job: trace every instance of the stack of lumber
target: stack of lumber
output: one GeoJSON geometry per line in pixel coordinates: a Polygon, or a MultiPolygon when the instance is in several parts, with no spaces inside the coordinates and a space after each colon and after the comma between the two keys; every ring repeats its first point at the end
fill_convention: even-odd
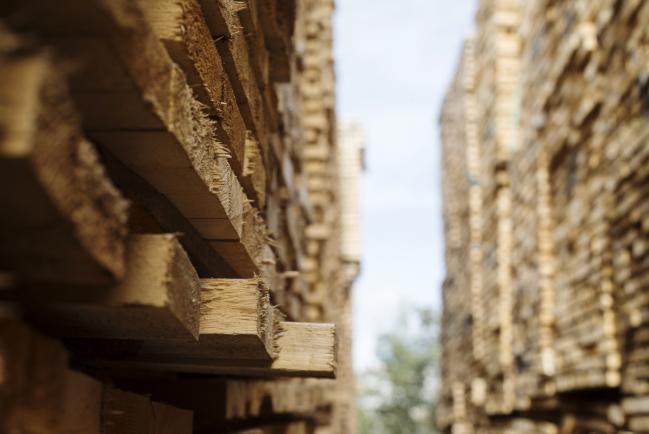
{"type": "Polygon", "coordinates": [[[332,13],[334,5],[333,0],[306,0],[302,3],[303,19],[298,24],[297,31],[303,43],[300,54],[302,73],[297,84],[301,98],[301,107],[303,115],[302,125],[304,130],[303,170],[307,179],[306,186],[310,201],[312,218],[306,229],[304,264],[309,315],[317,318],[332,315],[327,309],[325,301],[327,297],[338,297],[328,286],[336,281],[337,257],[335,253],[340,250],[339,241],[340,219],[338,183],[337,136],[331,132],[335,130],[335,93],[332,51],[332,13]]]}
{"type": "Polygon", "coordinates": [[[482,364],[485,352],[484,340],[485,320],[485,310],[483,306],[483,286],[482,215],[483,210],[482,199],[482,187],[479,181],[481,166],[481,151],[479,137],[476,89],[475,40],[467,39],[464,46],[462,65],[463,87],[464,124],[466,141],[466,166],[468,181],[468,211],[469,241],[468,252],[469,275],[468,277],[472,319],[471,323],[472,331],[471,342],[476,380],[483,374],[482,364]]]}
{"type": "MultiPolygon", "coordinates": [[[[339,128],[337,144],[339,148],[337,165],[338,175],[338,192],[340,210],[339,223],[339,245],[342,264],[338,278],[344,282],[339,285],[347,291],[351,288],[355,277],[359,274],[361,266],[360,189],[360,180],[364,167],[364,137],[361,125],[356,122],[351,122],[339,128]]],[[[338,318],[337,338],[338,360],[337,378],[339,384],[336,394],[332,426],[339,427],[337,431],[321,427],[319,434],[325,434],[335,432],[347,432],[352,433],[356,431],[356,388],[350,386],[355,384],[352,360],[352,310],[351,295],[347,293],[339,294],[341,302],[337,303],[338,311],[328,313],[338,318]]]]}
{"type": "Polygon", "coordinates": [[[609,127],[605,130],[608,134],[607,139],[598,141],[597,145],[604,148],[605,155],[603,164],[612,178],[613,202],[611,235],[613,255],[612,263],[615,299],[619,306],[617,310],[621,339],[623,409],[627,419],[628,428],[637,433],[649,433],[649,358],[647,354],[647,337],[649,332],[647,288],[648,271],[647,266],[647,231],[646,204],[647,184],[646,165],[649,148],[648,136],[649,130],[646,120],[646,92],[648,68],[646,62],[646,52],[632,47],[644,47],[649,37],[646,28],[649,21],[649,9],[645,3],[626,2],[606,24],[597,27],[601,54],[596,61],[600,69],[596,78],[600,90],[610,79],[621,91],[613,95],[600,92],[601,104],[598,129],[609,127]],[[620,51],[619,44],[620,37],[624,41],[625,49],[620,51]],[[611,123],[617,127],[610,128],[611,123]]]}
{"type": "MultiPolygon", "coordinates": [[[[448,276],[445,285],[442,342],[445,366],[461,360],[457,343],[461,335],[451,324],[470,310],[475,339],[470,344],[476,363],[460,386],[447,368],[443,368],[440,426],[451,433],[453,403],[483,397],[486,420],[480,412],[458,411],[468,432],[492,428],[494,432],[649,433],[649,360],[646,349],[649,338],[648,264],[647,169],[649,158],[649,128],[646,91],[649,72],[645,47],[649,40],[649,3],[630,0],[606,0],[588,1],[542,0],[533,2],[480,2],[474,59],[478,70],[474,92],[458,96],[456,81],[450,86],[447,100],[461,98],[453,105],[476,105],[478,116],[479,195],[466,191],[465,182],[448,168],[444,175],[444,199],[447,210],[481,205],[481,267],[465,267],[461,278],[453,265],[463,258],[452,231],[446,231],[448,276]],[[504,35],[519,39],[520,66],[513,61],[493,68],[493,53],[507,46],[504,35]],[[476,288],[458,282],[482,282],[479,309],[467,296],[462,304],[446,293],[464,294],[476,288]],[[509,33],[503,33],[495,23],[513,23],[509,33]],[[507,94],[498,104],[498,92],[504,88],[515,90],[507,94]],[[498,5],[513,14],[495,15],[498,5]],[[499,109],[501,123],[491,122],[499,109]],[[518,24],[513,17],[518,6],[518,24]],[[480,323],[485,329],[474,333],[480,323]]],[[[446,132],[469,126],[469,120],[442,116],[443,161],[450,165],[457,139],[446,132]]],[[[463,248],[468,250],[475,241],[472,237],[463,248]]]]}
{"type": "Polygon", "coordinates": [[[555,364],[554,351],[554,314],[555,304],[554,275],[555,263],[553,237],[553,222],[550,202],[549,165],[545,149],[535,135],[538,115],[536,106],[542,86],[537,86],[538,71],[546,66],[534,53],[533,41],[543,40],[539,33],[543,31],[541,21],[533,18],[542,16],[547,6],[543,1],[522,3],[520,32],[521,42],[521,65],[520,88],[525,89],[520,98],[519,117],[519,149],[513,154],[510,169],[512,184],[512,221],[514,228],[526,228],[526,230],[515,229],[512,250],[512,269],[514,322],[517,326],[514,333],[514,353],[516,364],[515,385],[516,397],[515,406],[517,410],[525,411],[531,408],[533,400],[553,397],[556,388],[553,378],[555,364]]]}
{"type": "Polygon", "coordinates": [[[604,137],[597,132],[598,99],[602,93],[597,88],[598,84],[589,77],[593,67],[588,61],[598,59],[590,53],[596,48],[591,24],[595,13],[588,7],[576,7],[570,1],[554,5],[558,16],[555,25],[545,31],[543,37],[550,40],[543,55],[558,59],[549,70],[543,87],[553,90],[538,97],[544,102],[538,115],[544,119],[537,128],[537,140],[544,144],[551,165],[549,174],[557,265],[555,278],[556,292],[556,383],[558,391],[569,391],[583,388],[616,387],[620,382],[620,360],[612,275],[611,217],[613,196],[602,146],[604,137]]]}
{"type": "Polygon", "coordinates": [[[342,239],[353,239],[358,230],[356,187],[361,165],[347,167],[345,180],[339,177],[331,30],[332,2],[327,0],[110,0],[48,2],[4,1],[0,7],[0,141],[0,283],[1,313],[11,315],[0,323],[0,367],[0,415],[0,431],[40,433],[97,432],[226,432],[245,431],[306,433],[326,429],[333,433],[353,433],[353,375],[351,367],[351,287],[359,269],[359,254],[344,256],[342,239]],[[68,402],[79,394],[88,397],[89,407],[77,410],[68,402]],[[341,183],[351,181],[346,201],[341,200],[341,183]]]}
{"type": "Polygon", "coordinates": [[[443,347],[441,370],[443,378],[448,379],[442,385],[438,407],[438,421],[441,428],[451,428],[453,432],[464,433],[469,410],[470,380],[466,373],[473,369],[472,339],[473,335],[471,304],[466,301],[471,298],[469,276],[463,271],[470,256],[470,241],[471,233],[469,225],[470,214],[469,203],[464,199],[469,195],[470,183],[467,164],[467,132],[466,109],[464,104],[466,65],[470,48],[467,43],[465,56],[461,59],[458,72],[444,102],[440,119],[442,125],[443,151],[443,178],[442,187],[444,198],[444,232],[446,236],[445,255],[447,275],[443,288],[443,302],[448,308],[442,316],[441,342],[443,347]]]}
{"type": "Polygon", "coordinates": [[[483,331],[485,350],[483,361],[488,389],[491,396],[498,395],[500,399],[487,402],[486,409],[489,414],[508,413],[514,406],[514,372],[512,310],[513,301],[511,260],[512,254],[512,214],[510,177],[508,170],[512,152],[517,140],[514,118],[515,108],[515,96],[518,86],[520,43],[517,31],[520,19],[519,3],[514,0],[481,1],[478,12],[476,39],[476,66],[475,91],[478,102],[478,136],[480,143],[480,171],[479,182],[482,188],[482,232],[483,288],[482,293],[484,310],[492,314],[485,316],[485,327],[483,331]]]}

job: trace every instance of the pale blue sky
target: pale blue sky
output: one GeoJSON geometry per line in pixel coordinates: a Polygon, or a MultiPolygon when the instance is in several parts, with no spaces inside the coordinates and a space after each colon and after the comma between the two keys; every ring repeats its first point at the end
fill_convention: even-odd
{"type": "Polygon", "coordinates": [[[376,343],[378,336],[395,325],[401,306],[440,306],[440,288],[444,273],[439,164],[440,150],[437,120],[440,105],[458,60],[463,39],[471,33],[476,0],[337,0],[335,44],[338,80],[338,113],[341,120],[359,120],[365,128],[368,170],[362,183],[363,272],[355,288],[354,304],[354,359],[356,370],[364,370],[376,364],[376,343]]]}

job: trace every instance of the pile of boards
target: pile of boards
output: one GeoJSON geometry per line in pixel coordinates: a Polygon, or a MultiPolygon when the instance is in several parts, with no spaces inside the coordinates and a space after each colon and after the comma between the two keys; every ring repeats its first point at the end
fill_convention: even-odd
{"type": "Polygon", "coordinates": [[[358,140],[337,140],[332,44],[333,0],[101,0],[48,2],[8,0],[0,5],[0,364],[0,432],[51,433],[350,433],[354,431],[354,387],[351,366],[350,310],[351,286],[358,272],[357,225],[340,223],[357,217],[355,188],[362,166],[358,140]]]}
{"type": "Polygon", "coordinates": [[[459,66],[444,103],[441,116],[447,277],[443,289],[444,311],[442,321],[442,384],[438,411],[440,429],[455,433],[649,433],[649,219],[646,212],[649,208],[649,120],[647,116],[649,80],[649,3],[635,0],[481,0],[478,7],[476,36],[466,41],[459,66]]]}

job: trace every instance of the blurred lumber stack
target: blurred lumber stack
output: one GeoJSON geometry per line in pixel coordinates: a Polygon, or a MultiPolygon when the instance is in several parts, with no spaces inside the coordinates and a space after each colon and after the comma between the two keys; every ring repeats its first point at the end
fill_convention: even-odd
{"type": "Polygon", "coordinates": [[[483,305],[486,313],[483,334],[485,349],[483,361],[488,393],[501,398],[486,402],[486,411],[490,414],[508,413],[514,406],[514,360],[512,350],[513,337],[512,314],[512,280],[511,276],[512,232],[511,184],[508,170],[512,152],[517,142],[517,129],[513,121],[515,109],[515,94],[518,88],[520,44],[518,33],[520,14],[518,0],[492,0],[480,2],[477,16],[476,53],[476,90],[478,121],[478,137],[480,141],[480,174],[479,179],[482,189],[482,257],[483,305]]]}
{"type": "Polygon", "coordinates": [[[555,263],[553,237],[552,232],[554,228],[550,204],[550,185],[548,159],[544,148],[536,136],[535,122],[538,122],[537,103],[542,86],[537,85],[539,71],[545,67],[534,50],[539,50],[534,41],[543,41],[543,12],[547,6],[545,2],[523,2],[520,32],[521,38],[520,115],[519,150],[513,154],[510,170],[512,181],[512,212],[514,231],[512,266],[514,303],[513,308],[514,322],[517,326],[514,332],[514,352],[516,363],[516,409],[524,411],[531,409],[534,400],[553,397],[556,389],[553,376],[555,367],[554,348],[554,275],[555,263]]]}
{"type": "Polygon", "coordinates": [[[306,229],[304,266],[307,287],[305,296],[308,301],[308,316],[315,318],[327,317],[332,313],[327,311],[326,298],[338,296],[329,286],[336,281],[337,256],[335,252],[339,250],[339,235],[340,219],[337,175],[338,171],[337,148],[335,132],[335,95],[332,50],[332,14],[334,3],[330,0],[305,0],[302,5],[303,9],[303,19],[298,22],[298,33],[302,42],[300,64],[302,71],[299,84],[303,117],[304,139],[303,166],[311,207],[312,219],[306,229]]]}
{"type": "Polygon", "coordinates": [[[601,143],[603,138],[593,131],[600,91],[592,87],[587,58],[596,45],[587,8],[576,7],[571,3],[556,4],[557,23],[544,37],[554,40],[553,54],[557,59],[544,80],[554,84],[552,92],[539,96],[545,103],[539,114],[545,121],[537,128],[537,139],[545,144],[550,163],[550,180],[554,223],[554,239],[557,257],[556,280],[556,382],[558,391],[570,391],[576,389],[619,386],[620,357],[613,300],[612,257],[610,230],[612,195],[601,143]]]}
{"type": "Polygon", "coordinates": [[[354,143],[358,164],[344,164],[337,143],[331,28],[332,2],[328,0],[103,0],[50,2],[6,1],[0,7],[0,198],[3,208],[0,218],[0,366],[9,367],[0,374],[0,431],[39,433],[101,432],[212,433],[245,431],[307,433],[315,432],[352,433],[354,381],[351,365],[351,287],[361,264],[358,247],[348,246],[358,233],[357,184],[362,168],[358,141],[354,143]],[[86,409],[68,404],[81,396],[88,396],[86,409]]]}
{"type": "Polygon", "coordinates": [[[476,194],[473,178],[477,177],[475,159],[475,115],[468,99],[473,91],[473,41],[467,41],[452,85],[445,99],[440,119],[442,127],[443,158],[444,233],[446,237],[445,256],[447,275],[443,288],[443,301],[447,308],[443,314],[441,338],[443,351],[442,358],[441,375],[446,379],[443,383],[438,408],[438,422],[441,428],[449,428],[455,433],[470,433],[469,421],[476,419],[472,414],[475,410],[471,395],[472,379],[479,375],[479,361],[472,349],[479,317],[474,311],[472,300],[480,296],[479,282],[471,282],[472,276],[466,272],[467,263],[476,264],[471,267],[481,267],[479,259],[474,257],[474,252],[479,254],[481,233],[477,226],[480,209],[465,199],[471,194],[476,194]]]}
{"type": "MultiPolygon", "coordinates": [[[[647,275],[647,164],[649,160],[649,124],[646,117],[647,104],[649,3],[629,0],[588,1],[544,0],[520,3],[520,23],[514,30],[520,39],[521,65],[502,66],[511,77],[520,72],[520,78],[506,99],[513,109],[502,113],[503,124],[489,128],[487,121],[496,107],[498,85],[488,66],[497,44],[498,29],[487,25],[491,1],[480,2],[475,56],[480,75],[476,80],[475,102],[480,114],[479,154],[482,216],[482,269],[465,267],[464,276],[458,278],[452,264],[462,257],[455,252],[447,261],[443,321],[464,316],[472,302],[459,303],[445,293],[469,291],[450,282],[483,281],[481,309],[472,308],[472,325],[480,324],[474,314],[483,311],[487,329],[472,342],[472,354],[483,354],[485,373],[473,369],[462,384],[472,384],[470,396],[475,397],[486,378],[485,410],[489,417],[486,425],[496,432],[629,433],[649,433],[649,360],[646,349],[649,338],[647,275]],[[498,230],[498,220],[508,216],[498,213],[498,198],[506,205],[506,191],[510,189],[511,240],[498,230]],[[510,302],[503,298],[505,286],[496,287],[507,280],[504,249],[510,241],[510,302]],[[499,134],[509,138],[509,154],[496,152],[499,134]],[[508,345],[504,331],[509,320],[512,336],[508,345]],[[510,402],[510,380],[515,397],[510,402]],[[511,357],[513,370],[506,370],[511,357]]],[[[464,182],[446,169],[444,190],[446,207],[470,206],[476,197],[465,191],[464,182]]],[[[443,160],[448,163],[456,139],[444,132],[468,124],[463,120],[442,116],[443,160]]],[[[443,369],[441,426],[451,433],[447,407],[456,380],[443,369]]],[[[449,335],[445,322],[442,334],[444,361],[459,360],[455,342],[462,334],[449,335]]],[[[486,421],[478,413],[466,412],[467,432],[482,430],[486,421]]],[[[446,231],[447,253],[451,245],[460,252],[450,231],[446,231]]],[[[472,96],[466,92],[454,105],[470,104],[472,96]]],[[[447,98],[458,93],[452,84],[447,98]]]]}
{"type": "Polygon", "coordinates": [[[646,45],[648,41],[649,7],[645,2],[624,2],[614,15],[610,4],[608,20],[596,23],[600,54],[590,62],[600,69],[594,73],[594,80],[598,87],[601,107],[594,130],[607,132],[607,137],[594,142],[598,149],[603,148],[602,166],[610,176],[613,200],[612,209],[612,267],[618,318],[617,326],[621,337],[621,387],[623,398],[622,405],[628,428],[637,433],[649,433],[649,358],[646,353],[649,333],[647,286],[649,275],[647,255],[648,251],[647,191],[647,159],[649,155],[649,126],[646,119],[648,74],[646,45]],[[605,91],[608,82],[614,83],[619,92],[611,94],[605,91]],[[619,49],[620,40],[624,41],[625,49],[619,49]]]}
{"type": "Polygon", "coordinates": [[[587,405],[583,405],[583,401],[576,400],[566,401],[561,405],[562,414],[560,424],[560,433],[591,434],[607,434],[629,432],[624,430],[625,424],[625,417],[621,407],[618,403],[613,403],[606,401],[598,401],[597,398],[591,397],[587,405]]]}
{"type": "MultiPolygon", "coordinates": [[[[342,266],[339,279],[343,280],[347,292],[360,271],[361,261],[360,192],[361,175],[365,168],[365,141],[363,127],[357,122],[352,121],[342,125],[338,132],[338,165],[340,220],[340,251],[342,266]]],[[[352,311],[351,294],[345,293],[340,295],[343,301],[338,306],[338,311],[335,315],[339,318],[338,335],[338,365],[337,376],[339,384],[333,417],[341,427],[340,432],[356,432],[356,389],[348,386],[355,383],[351,356],[352,352],[352,311]]]]}

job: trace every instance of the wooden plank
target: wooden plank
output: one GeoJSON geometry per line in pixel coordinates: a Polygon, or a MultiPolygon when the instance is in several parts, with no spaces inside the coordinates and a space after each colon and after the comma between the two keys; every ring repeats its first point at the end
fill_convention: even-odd
{"type": "Polygon", "coordinates": [[[73,288],[62,290],[53,295],[38,288],[23,288],[17,296],[26,304],[27,314],[32,321],[53,333],[69,337],[85,337],[111,339],[175,339],[195,341],[199,336],[201,299],[200,280],[175,235],[135,235],[129,240],[127,255],[127,271],[124,279],[118,286],[91,293],[73,288]]]}
{"type": "MultiPolygon", "coordinates": [[[[141,343],[135,342],[125,345],[123,351],[137,358],[146,358],[157,359],[173,363],[175,359],[191,361],[196,360],[202,363],[209,363],[213,360],[221,360],[221,364],[232,364],[228,360],[242,361],[254,365],[268,365],[276,356],[277,350],[275,341],[277,324],[281,319],[280,315],[270,304],[269,291],[260,279],[203,279],[200,284],[200,297],[195,298],[201,300],[198,340],[179,339],[169,339],[175,336],[149,335],[144,337],[135,335],[130,336],[131,340],[143,339],[141,343]]],[[[106,351],[111,352],[118,348],[101,341],[92,344],[99,352],[106,351]]],[[[96,358],[92,349],[88,354],[92,359],[96,358]]],[[[85,357],[88,352],[82,351],[81,357],[85,357]]]]}
{"type": "Polygon", "coordinates": [[[336,369],[335,326],[331,324],[283,322],[280,325],[280,335],[277,341],[279,349],[277,358],[272,364],[273,369],[290,373],[298,373],[302,371],[306,375],[329,377],[334,378],[336,369]],[[308,343],[308,350],[305,352],[305,343],[308,343]]]}
{"type": "Polygon", "coordinates": [[[202,295],[200,337],[199,341],[203,347],[209,347],[210,353],[217,353],[221,358],[229,355],[233,358],[242,358],[260,360],[271,360],[275,358],[278,350],[276,340],[277,324],[281,318],[280,313],[271,306],[269,290],[260,279],[210,279],[201,281],[202,295]]]}
{"type": "Polygon", "coordinates": [[[270,129],[276,127],[267,121],[262,97],[259,91],[261,84],[258,84],[256,75],[250,63],[250,59],[246,37],[241,30],[242,26],[239,19],[238,12],[244,5],[231,0],[224,1],[206,0],[199,0],[208,26],[220,54],[234,90],[240,110],[248,127],[255,135],[265,153],[268,148],[269,135],[270,129]]]}
{"type": "Polygon", "coordinates": [[[216,125],[217,137],[228,149],[232,157],[230,162],[241,183],[249,196],[258,202],[259,207],[263,208],[264,202],[265,186],[256,178],[256,186],[251,178],[253,171],[249,169],[254,165],[254,172],[266,173],[256,140],[250,141],[246,136],[250,136],[239,111],[231,84],[201,11],[200,6],[196,0],[184,0],[180,2],[169,0],[160,1],[142,0],[143,9],[156,34],[165,44],[170,55],[186,74],[188,83],[196,93],[198,99],[213,111],[217,119],[216,125]]]}
{"type": "MultiPolygon", "coordinates": [[[[3,132],[0,142],[0,199],[5,210],[0,215],[0,268],[17,273],[18,282],[106,284],[120,279],[124,274],[124,243],[127,233],[127,203],[109,180],[94,148],[81,133],[79,116],[71,101],[67,87],[52,58],[48,53],[27,47],[16,38],[14,48],[3,49],[0,55],[2,66],[0,73],[0,128],[3,132]]],[[[14,37],[3,31],[0,37],[8,40],[14,37]]]]}
{"type": "MultiPolygon", "coordinates": [[[[131,370],[133,376],[139,376],[138,372],[147,371],[212,374],[248,377],[293,377],[334,378],[336,370],[335,326],[331,324],[297,323],[280,322],[275,332],[278,336],[275,342],[276,356],[274,360],[250,358],[249,348],[241,347],[239,351],[233,350],[223,351],[202,347],[200,337],[199,343],[192,345],[153,341],[132,342],[118,341],[106,341],[102,342],[76,339],[67,341],[68,346],[75,355],[86,364],[122,370],[127,369],[131,370]]],[[[224,335],[217,338],[219,343],[226,348],[232,344],[232,338],[224,335]]]]}

